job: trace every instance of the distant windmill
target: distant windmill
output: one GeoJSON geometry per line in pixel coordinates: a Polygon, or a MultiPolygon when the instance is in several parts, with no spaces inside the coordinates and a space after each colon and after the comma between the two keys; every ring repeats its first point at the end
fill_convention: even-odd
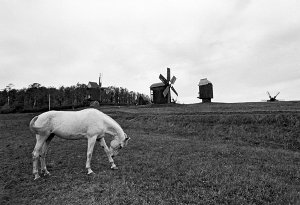
{"type": "Polygon", "coordinates": [[[271,102],[279,101],[275,98],[279,95],[280,92],[278,92],[273,98],[267,90],[268,97],[269,95],[269,100],[266,101],[271,102]]]}
{"type": "Polygon", "coordinates": [[[156,83],[151,85],[149,89],[153,92],[151,94],[153,99],[153,103],[158,104],[171,103],[171,89],[178,97],[178,94],[173,86],[177,78],[174,75],[171,79],[170,76],[170,68],[167,68],[167,78],[160,74],[159,77],[159,79],[163,82],[161,83],[156,83]]]}
{"type": "Polygon", "coordinates": [[[203,78],[205,79],[201,79],[198,85],[199,87],[199,97],[197,98],[202,99],[203,104],[204,103],[210,103],[212,98],[213,98],[213,86],[211,82],[206,79],[208,78],[203,78]]]}

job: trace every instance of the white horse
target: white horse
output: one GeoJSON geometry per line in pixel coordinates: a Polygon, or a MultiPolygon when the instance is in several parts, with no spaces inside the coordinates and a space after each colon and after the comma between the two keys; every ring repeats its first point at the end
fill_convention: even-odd
{"type": "Polygon", "coordinates": [[[41,171],[46,175],[50,174],[46,167],[45,159],[50,141],[56,136],[64,139],[71,140],[87,138],[88,142],[87,156],[86,167],[89,174],[93,173],[90,164],[94,147],[96,140],[99,141],[105,152],[111,165],[111,169],[117,169],[117,168],[112,157],[118,154],[118,150],[127,145],[128,140],[130,139],[124,132],[120,125],[109,116],[95,109],[87,109],[79,111],[49,111],[34,117],[30,123],[30,129],[36,136],[36,144],[32,153],[33,159],[33,173],[36,179],[40,178],[38,171],[38,160],[40,156],[41,167],[41,171]],[[113,135],[114,139],[110,142],[110,147],[107,146],[104,138],[105,134],[113,135]]]}

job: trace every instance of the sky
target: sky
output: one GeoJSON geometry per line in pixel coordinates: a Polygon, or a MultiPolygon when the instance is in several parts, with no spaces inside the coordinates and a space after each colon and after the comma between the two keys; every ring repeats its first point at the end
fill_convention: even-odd
{"type": "Polygon", "coordinates": [[[171,68],[171,76],[177,77],[174,87],[180,96],[171,95],[180,103],[198,103],[199,81],[204,77],[213,83],[214,95],[213,102],[258,102],[268,99],[267,91],[274,95],[279,91],[278,100],[300,100],[300,0],[294,0],[150,0],[26,0],[0,0],[0,89],[4,89],[11,82],[17,90],[28,86],[34,82],[46,87],[70,86],[91,81],[98,82],[99,72],[103,75],[103,86],[114,86],[123,87],[129,90],[150,95],[150,85],[159,82],[159,73],[166,77],[167,67],[171,68]]]}

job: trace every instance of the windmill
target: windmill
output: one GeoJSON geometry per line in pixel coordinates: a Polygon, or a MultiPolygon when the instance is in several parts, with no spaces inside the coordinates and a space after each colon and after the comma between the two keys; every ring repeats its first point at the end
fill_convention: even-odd
{"type": "Polygon", "coordinates": [[[150,86],[151,94],[153,99],[153,103],[158,104],[171,103],[171,89],[178,97],[178,94],[174,87],[173,86],[177,78],[174,75],[171,79],[170,76],[170,68],[167,68],[167,78],[166,78],[161,74],[159,75],[159,79],[160,79],[162,83],[156,83],[150,86]]]}
{"type": "Polygon", "coordinates": [[[201,79],[198,85],[199,87],[199,97],[197,98],[202,99],[202,103],[210,103],[212,98],[213,98],[213,86],[211,82],[206,79],[208,78],[203,78],[205,79],[201,79]]]}
{"type": "Polygon", "coordinates": [[[269,102],[273,102],[278,101],[276,98],[279,94],[281,92],[278,92],[273,98],[267,90],[268,97],[269,95],[270,100],[266,100],[269,102]]]}

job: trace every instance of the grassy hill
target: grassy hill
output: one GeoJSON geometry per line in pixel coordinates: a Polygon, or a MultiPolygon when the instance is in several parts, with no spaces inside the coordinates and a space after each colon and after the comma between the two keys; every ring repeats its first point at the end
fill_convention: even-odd
{"type": "Polygon", "coordinates": [[[114,118],[132,139],[124,150],[114,159],[119,167],[119,171],[111,171],[105,153],[99,145],[95,147],[92,163],[92,167],[96,174],[93,178],[86,175],[85,165],[87,144],[85,140],[77,141],[68,141],[56,138],[51,143],[47,159],[48,168],[52,175],[33,182],[31,153],[35,143],[35,137],[29,132],[28,123],[35,114],[20,114],[0,115],[0,166],[2,167],[0,175],[0,195],[2,204],[162,204],[296,204],[300,203],[300,102],[277,102],[271,103],[261,102],[259,103],[224,103],[177,105],[153,105],[126,107],[101,107],[100,110],[114,118]]]}

